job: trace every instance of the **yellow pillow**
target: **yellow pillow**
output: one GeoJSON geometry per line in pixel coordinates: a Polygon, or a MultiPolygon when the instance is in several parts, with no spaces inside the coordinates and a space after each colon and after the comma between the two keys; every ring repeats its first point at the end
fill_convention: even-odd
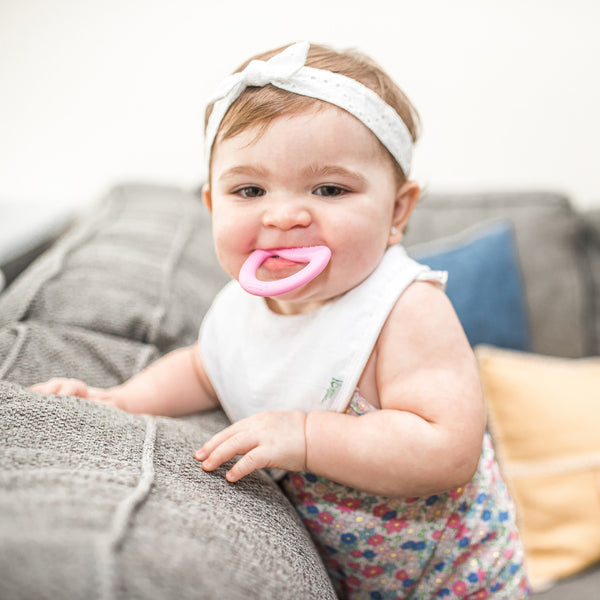
{"type": "Polygon", "coordinates": [[[558,579],[575,573],[600,560],[600,357],[581,359],[563,359],[479,346],[476,350],[488,408],[489,428],[494,441],[499,462],[514,499],[531,582],[534,589],[540,589],[558,579]]]}

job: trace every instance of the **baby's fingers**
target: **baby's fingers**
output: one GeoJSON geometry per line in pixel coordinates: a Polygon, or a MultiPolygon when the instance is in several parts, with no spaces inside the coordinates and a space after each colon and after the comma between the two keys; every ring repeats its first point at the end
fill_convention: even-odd
{"type": "Polygon", "coordinates": [[[60,388],[61,384],[61,380],[57,379],[50,379],[50,380],[30,386],[30,389],[35,392],[45,394],[54,394],[58,392],[60,388]]]}
{"type": "Polygon", "coordinates": [[[261,447],[258,446],[243,455],[230,470],[226,475],[227,480],[230,482],[235,482],[256,470],[262,469],[264,467],[268,464],[265,458],[261,454],[261,447]]]}
{"type": "Polygon", "coordinates": [[[31,390],[38,393],[47,394],[55,394],[75,396],[86,398],[88,395],[88,389],[86,384],[80,380],[63,378],[54,378],[44,382],[31,386],[31,390]]]}
{"type": "Polygon", "coordinates": [[[194,456],[197,460],[205,461],[217,447],[235,434],[234,424],[228,427],[227,427],[216,434],[204,444],[201,448],[197,450],[194,456]]]}
{"type": "MultiPolygon", "coordinates": [[[[199,450],[196,452],[195,456],[198,460],[202,460],[202,468],[207,471],[213,471],[226,462],[233,459],[236,455],[246,455],[254,449],[257,445],[255,441],[245,432],[232,432],[225,430],[218,435],[218,440],[212,439],[199,450]]],[[[234,466],[233,472],[239,475],[233,479],[230,478],[231,472],[227,474],[228,481],[235,481],[255,469],[260,467],[256,466],[249,468],[252,463],[252,458],[247,463],[247,467],[236,471],[234,466]]]]}

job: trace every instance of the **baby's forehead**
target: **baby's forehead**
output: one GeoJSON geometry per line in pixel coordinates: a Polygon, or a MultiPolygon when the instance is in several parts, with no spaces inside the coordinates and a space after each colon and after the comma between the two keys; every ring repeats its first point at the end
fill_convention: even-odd
{"type": "Polygon", "coordinates": [[[300,111],[282,114],[265,121],[250,122],[239,128],[234,135],[224,136],[220,133],[217,137],[213,149],[214,154],[223,143],[230,148],[237,148],[241,149],[250,148],[265,138],[278,137],[295,141],[301,139],[317,144],[326,136],[339,138],[348,142],[356,138],[360,139],[361,143],[370,146],[372,151],[379,150],[385,151],[385,148],[373,132],[362,122],[344,109],[321,100],[315,100],[313,104],[300,111]]]}
{"type": "Polygon", "coordinates": [[[381,168],[395,170],[395,161],[374,134],[360,121],[342,109],[323,103],[324,107],[294,115],[283,115],[275,119],[263,128],[250,127],[229,138],[217,141],[213,149],[212,166],[214,176],[221,181],[246,177],[267,178],[275,175],[279,176],[309,178],[313,176],[323,177],[328,172],[339,176],[352,173],[356,179],[365,168],[372,173],[373,163],[377,163],[377,172],[381,174],[381,168]]]}

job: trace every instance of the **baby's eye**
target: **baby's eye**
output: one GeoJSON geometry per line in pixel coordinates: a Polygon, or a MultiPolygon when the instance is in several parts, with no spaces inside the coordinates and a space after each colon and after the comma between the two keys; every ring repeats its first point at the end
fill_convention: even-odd
{"type": "Polygon", "coordinates": [[[235,190],[234,194],[240,195],[245,198],[255,198],[264,195],[265,191],[261,188],[257,186],[248,186],[235,190]]]}
{"type": "Polygon", "coordinates": [[[347,192],[344,188],[334,185],[322,185],[315,189],[313,193],[316,195],[326,197],[334,197],[339,196],[347,192]]]}

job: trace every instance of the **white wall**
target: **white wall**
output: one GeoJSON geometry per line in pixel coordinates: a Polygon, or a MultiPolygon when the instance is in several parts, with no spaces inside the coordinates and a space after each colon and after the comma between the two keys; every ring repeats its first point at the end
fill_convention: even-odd
{"type": "Polygon", "coordinates": [[[204,101],[219,80],[252,53],[298,39],[362,48],[385,66],[413,100],[422,115],[424,133],[416,155],[415,176],[432,190],[459,190],[549,188],[568,192],[580,207],[600,206],[600,178],[597,167],[600,155],[600,34],[600,4],[595,0],[410,0],[300,0],[295,3],[271,0],[0,0],[0,220],[3,202],[32,198],[45,203],[83,203],[95,198],[113,183],[126,179],[165,181],[193,187],[202,179],[202,118],[204,101]]]}

